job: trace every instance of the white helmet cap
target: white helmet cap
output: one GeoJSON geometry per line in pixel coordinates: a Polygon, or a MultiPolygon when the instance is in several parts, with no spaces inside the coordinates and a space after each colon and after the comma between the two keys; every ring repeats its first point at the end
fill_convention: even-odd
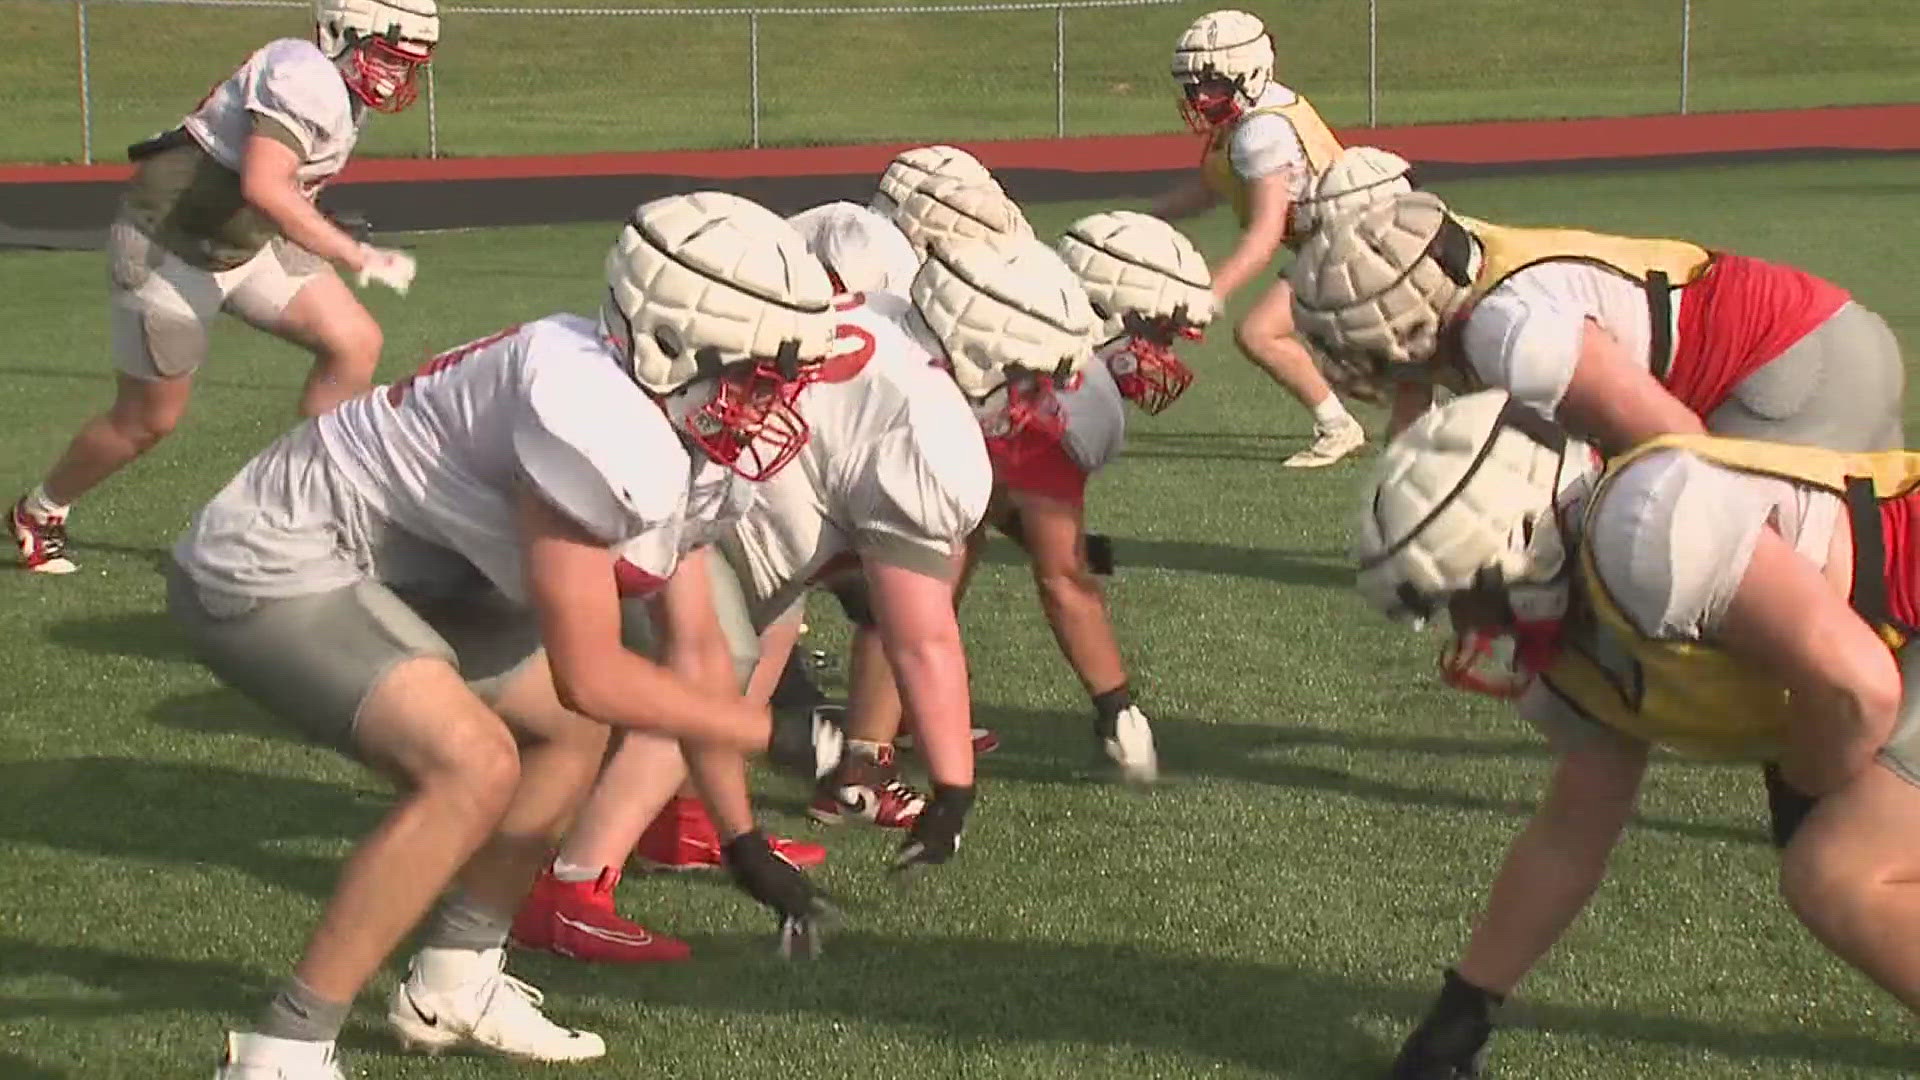
{"type": "Polygon", "coordinates": [[[1172,56],[1171,72],[1174,79],[1184,84],[1217,78],[1234,84],[1246,105],[1252,106],[1271,83],[1275,57],[1273,43],[1261,19],[1247,12],[1229,9],[1207,13],[1195,20],[1179,37],[1172,56]]]}
{"type": "Polygon", "coordinates": [[[891,217],[914,191],[934,179],[950,177],[978,184],[999,185],[988,169],[966,150],[949,145],[933,145],[908,149],[897,155],[880,177],[878,188],[870,204],[872,210],[891,217]]]}
{"type": "Polygon", "coordinates": [[[1032,238],[1034,233],[1021,210],[997,186],[951,178],[937,178],[912,192],[895,213],[894,222],[921,256],[926,257],[930,243],[936,240],[1032,238]]]}
{"type": "Polygon", "coordinates": [[[949,361],[955,381],[966,396],[976,404],[1007,383],[1010,370],[1023,370],[1062,383],[1090,359],[1099,322],[1077,278],[1051,249],[1033,237],[996,240],[936,240],[909,291],[916,312],[949,361]]]}
{"type": "Polygon", "coordinates": [[[395,43],[406,42],[430,51],[439,39],[439,18],[435,0],[315,0],[314,8],[318,46],[328,57],[336,57],[348,47],[365,38],[382,38],[395,43]]]}
{"type": "Polygon", "coordinates": [[[1079,278],[1097,315],[1104,320],[1103,332],[1108,340],[1122,335],[1127,315],[1149,320],[1169,318],[1186,326],[1202,327],[1210,323],[1215,313],[1210,273],[1204,258],[1178,229],[1160,219],[1144,213],[1123,210],[1098,213],[1081,218],[1068,227],[1057,247],[1058,253],[1079,278]]]}
{"type": "Polygon", "coordinates": [[[1313,180],[1307,195],[1295,205],[1295,224],[1301,233],[1319,229],[1325,222],[1350,214],[1414,189],[1410,175],[1412,167],[1406,160],[1393,152],[1375,147],[1355,146],[1344,149],[1330,166],[1313,180]]]}
{"type": "MultiPolygon", "coordinates": [[[[1563,492],[1592,475],[1594,454],[1537,412],[1511,400],[1504,391],[1492,390],[1457,397],[1424,413],[1385,449],[1358,515],[1353,554],[1359,565],[1358,587],[1371,604],[1391,617],[1422,619],[1444,608],[1452,595],[1478,589],[1499,588],[1517,612],[1528,605],[1511,603],[1530,587],[1564,610],[1568,538],[1562,535],[1555,504],[1563,492]]],[[[1537,603],[1521,617],[1554,617],[1537,603]]]]}
{"type": "Polygon", "coordinates": [[[1463,308],[1480,258],[1476,242],[1435,194],[1413,190],[1325,224],[1306,239],[1288,270],[1295,327],[1319,349],[1336,382],[1346,378],[1377,381],[1386,378],[1396,365],[1422,364],[1433,356],[1445,325],[1463,308]]]}
{"type": "Polygon", "coordinates": [[[787,219],[844,292],[884,291],[904,296],[921,262],[903,233],[890,220],[873,210],[840,200],[805,210],[787,219]]]}
{"type": "Polygon", "coordinates": [[[718,375],[724,366],[775,360],[788,367],[826,355],[835,332],[831,287],[824,269],[789,225],[772,211],[731,193],[705,191],[657,199],[638,206],[605,259],[609,295],[601,310],[603,328],[639,384],[656,395],[669,395],[696,380],[718,375]]]}

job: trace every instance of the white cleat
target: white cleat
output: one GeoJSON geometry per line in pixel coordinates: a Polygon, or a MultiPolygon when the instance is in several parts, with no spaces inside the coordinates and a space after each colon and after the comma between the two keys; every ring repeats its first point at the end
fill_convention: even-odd
{"type": "Polygon", "coordinates": [[[1325,426],[1315,424],[1315,440],[1306,448],[1285,459],[1282,466],[1292,468],[1319,468],[1332,465],[1361,447],[1366,441],[1365,430],[1356,419],[1348,416],[1325,426]]]}
{"type": "Polygon", "coordinates": [[[1102,747],[1107,757],[1120,771],[1122,778],[1128,782],[1138,784],[1153,784],[1158,776],[1157,759],[1151,726],[1145,714],[1136,706],[1130,706],[1117,715],[1114,735],[1102,738],[1102,747]]]}
{"type": "Polygon", "coordinates": [[[345,1080],[333,1042],[312,1042],[270,1037],[254,1033],[228,1032],[225,1057],[214,1075],[214,1080],[345,1080]]]}
{"type": "Polygon", "coordinates": [[[504,973],[505,949],[497,948],[482,951],[428,948],[416,956],[407,978],[394,990],[387,1018],[406,1049],[436,1054],[467,1044],[506,1056],[541,1062],[566,1062],[603,1057],[606,1046],[600,1036],[556,1025],[538,1009],[544,998],[539,989],[504,973]]]}

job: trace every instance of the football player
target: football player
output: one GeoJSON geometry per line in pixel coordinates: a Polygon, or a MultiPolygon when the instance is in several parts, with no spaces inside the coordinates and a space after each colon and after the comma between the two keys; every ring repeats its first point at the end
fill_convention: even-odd
{"type": "Polygon", "coordinates": [[[1776,763],[1788,799],[1774,808],[1782,893],[1793,911],[1826,947],[1920,1012],[1920,864],[1909,826],[1920,814],[1920,714],[1907,674],[1920,678],[1920,653],[1908,640],[1920,623],[1920,556],[1911,543],[1920,509],[1920,453],[1851,453],[1694,434],[1657,436],[1601,466],[1599,454],[1503,391],[1483,391],[1426,412],[1391,445],[1364,500],[1355,548],[1364,596],[1389,616],[1419,620],[1445,613],[1454,631],[1442,667],[1454,684],[1518,697],[1519,712],[1547,737],[1558,758],[1536,816],[1513,842],[1463,954],[1393,1067],[1396,1080],[1448,1080],[1479,1075],[1498,1004],[1558,940],[1603,878],[1606,859],[1632,812],[1651,748],[1776,763]],[[1467,664],[1494,637],[1507,639],[1520,663],[1512,680],[1492,684],[1467,664]]]}
{"type": "Polygon", "coordinates": [[[281,39],[265,45],[211,92],[176,128],[129,149],[136,166],[108,235],[110,320],[118,383],[112,407],[85,423],[44,479],[12,506],[9,523],[22,567],[47,574],[71,573],[66,527],[70,504],[168,435],[186,409],[194,373],[207,357],[209,323],[223,310],[311,352],[315,359],[299,403],[303,415],[314,416],[367,388],[382,348],[381,329],[336,273],[336,266],[353,274],[362,288],[372,281],[405,293],[415,273],[412,256],[359,242],[327,218],[312,201],[320,188],[346,165],[368,111],[398,112],[411,103],[440,36],[435,0],[315,0],[315,40],[281,39]]]}
{"type": "Polygon", "coordinates": [[[289,432],[256,457],[198,515],[173,552],[168,608],[205,663],[222,681],[399,783],[403,795],[349,860],[300,961],[252,1032],[230,1034],[218,1080],[338,1080],[334,1040],[355,996],[423,916],[422,947],[391,999],[387,1019],[406,1045],[437,1051],[468,1043],[527,1060],[558,1061],[600,1057],[602,1039],[546,1020],[537,991],[502,971],[510,919],[601,764],[608,726],[680,740],[702,789],[728,827],[727,860],[740,886],[781,914],[783,944],[811,943],[821,904],[804,874],[774,854],[745,807],[744,754],[769,744],[770,717],[738,696],[699,541],[750,501],[736,490],[775,474],[800,451],[806,432],[791,406],[808,366],[827,353],[834,323],[826,274],[777,215],[735,196],[707,192],[656,200],[636,209],[607,256],[599,319],[556,314],[444,352],[406,379],[359,396],[289,432]],[[622,648],[614,566],[620,551],[658,587],[667,644],[660,664],[622,648]]]}
{"type": "Polygon", "coordinates": [[[1408,191],[1327,223],[1309,238],[1290,269],[1296,322],[1346,380],[1375,386],[1404,384],[1395,413],[1402,424],[1424,407],[1434,382],[1460,389],[1499,387],[1610,454],[1662,433],[1712,433],[1853,450],[1901,447],[1904,369],[1897,342],[1883,321],[1838,286],[1791,267],[1674,240],[1624,238],[1568,229],[1509,228],[1455,215],[1431,192],[1408,191]]]}
{"type": "Polygon", "coordinates": [[[950,177],[934,177],[912,191],[899,205],[892,220],[920,257],[924,258],[933,239],[972,239],[1031,238],[1035,235],[1023,212],[996,183],[950,177]]]}
{"type": "MultiPolygon", "coordinates": [[[[1182,110],[1191,127],[1208,138],[1199,175],[1158,201],[1155,214],[1173,221],[1208,209],[1224,198],[1231,204],[1243,231],[1234,252],[1212,269],[1212,291],[1221,304],[1264,272],[1282,246],[1295,247],[1306,233],[1294,207],[1342,148],[1308,100],[1274,80],[1275,47],[1261,20],[1241,10],[1220,10],[1201,16],[1181,35],[1173,53],[1172,74],[1183,92],[1182,110]]],[[[1236,328],[1236,341],[1243,353],[1313,413],[1315,441],[1283,462],[1289,467],[1312,468],[1329,466],[1360,447],[1366,439],[1360,423],[1350,415],[1294,332],[1288,286],[1284,277],[1267,287],[1236,328]]]]}
{"type": "MultiPolygon", "coordinates": [[[[934,790],[930,801],[904,790],[893,771],[891,730],[873,738],[857,701],[848,718],[846,752],[821,789],[836,794],[832,812],[858,814],[912,830],[894,860],[897,871],[946,862],[955,854],[974,791],[967,670],[952,600],[962,547],[984,513],[993,481],[977,413],[993,415],[1009,439],[1051,415],[1050,388],[1084,361],[1096,321],[1072,275],[1043,244],[938,240],[905,298],[884,293],[845,296],[839,302],[839,348],[797,399],[812,435],[794,466],[763,486],[760,501],[720,545],[728,569],[719,582],[721,606],[746,610],[752,627],[743,644],[763,657],[748,699],[763,700],[797,637],[801,600],[812,587],[834,588],[881,655],[879,675],[901,671],[898,685],[917,719],[934,790]]],[[[605,778],[562,852],[570,860],[617,865],[634,846],[637,830],[659,808],[673,781],[611,792],[605,778]]],[[[677,801],[660,816],[668,830],[686,827],[677,801]]],[[[867,676],[865,653],[855,649],[855,681],[867,676]]]]}

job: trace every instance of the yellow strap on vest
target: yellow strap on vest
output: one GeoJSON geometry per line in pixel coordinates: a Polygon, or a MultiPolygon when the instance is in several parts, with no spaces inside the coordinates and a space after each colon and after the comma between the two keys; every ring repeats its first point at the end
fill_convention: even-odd
{"type": "Polygon", "coordinates": [[[1293,101],[1282,105],[1260,106],[1248,111],[1215,135],[1203,158],[1202,169],[1204,179],[1217,196],[1229,201],[1243,229],[1250,221],[1250,201],[1246,181],[1233,169],[1230,149],[1232,133],[1253,116],[1274,115],[1287,119],[1303,149],[1310,176],[1318,177],[1342,151],[1342,145],[1305,96],[1296,95],[1293,101]]]}

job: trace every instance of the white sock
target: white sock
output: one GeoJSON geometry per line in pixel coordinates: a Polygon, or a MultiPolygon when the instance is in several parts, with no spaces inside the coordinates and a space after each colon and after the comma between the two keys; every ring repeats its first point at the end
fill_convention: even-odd
{"type": "Polygon", "coordinates": [[[552,872],[555,878],[562,882],[579,882],[596,881],[604,868],[597,866],[591,867],[571,863],[556,857],[552,865],[552,872]]]}
{"type": "Polygon", "coordinates": [[[427,990],[450,991],[494,975],[502,969],[501,958],[503,950],[499,947],[482,950],[440,947],[424,947],[416,954],[412,967],[420,986],[427,990]]]}
{"type": "Polygon", "coordinates": [[[1330,394],[1311,410],[1316,426],[1333,426],[1350,415],[1336,394],[1330,394]]]}
{"type": "Polygon", "coordinates": [[[23,501],[26,512],[36,518],[45,519],[51,517],[64,517],[70,509],[70,504],[55,503],[47,494],[44,484],[37,484],[25,497],[23,501]]]}

